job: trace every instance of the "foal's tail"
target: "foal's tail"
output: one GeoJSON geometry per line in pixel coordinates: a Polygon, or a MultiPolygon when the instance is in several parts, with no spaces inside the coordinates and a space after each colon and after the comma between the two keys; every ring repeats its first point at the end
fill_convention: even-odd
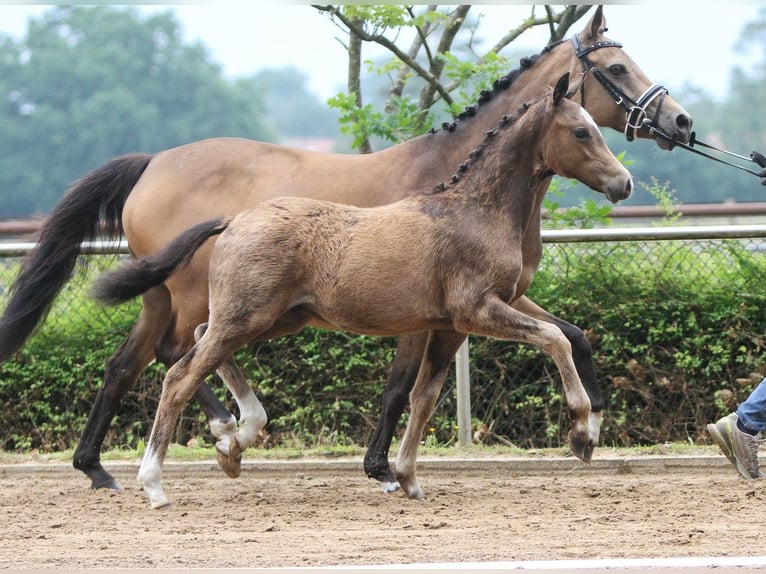
{"type": "Polygon", "coordinates": [[[10,290],[11,297],[0,320],[0,362],[4,361],[19,349],[47,314],[56,296],[70,278],[80,251],[80,244],[102,234],[111,239],[119,238],[122,232],[122,212],[126,199],[153,157],[146,154],[132,154],[112,159],[74,183],[54,208],[44,223],[36,246],[23,260],[21,270],[10,290]]]}
{"type": "Polygon", "coordinates": [[[138,259],[129,260],[118,268],[99,277],[93,287],[92,295],[101,302],[112,305],[127,301],[166,281],[178,268],[188,263],[196,252],[207,239],[223,232],[229,225],[231,218],[219,218],[201,223],[187,230],[173,240],[160,252],[138,259]]]}

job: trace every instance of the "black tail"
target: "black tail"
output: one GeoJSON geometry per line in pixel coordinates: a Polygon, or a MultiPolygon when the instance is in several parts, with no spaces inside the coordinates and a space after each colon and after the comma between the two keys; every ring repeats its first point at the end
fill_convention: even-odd
{"type": "Polygon", "coordinates": [[[129,300],[166,281],[179,267],[188,263],[196,252],[207,239],[223,232],[229,226],[230,218],[221,218],[201,223],[187,230],[170,242],[162,251],[146,257],[129,261],[118,268],[99,277],[94,285],[92,293],[97,300],[107,304],[116,304],[129,300]]]}
{"type": "Polygon", "coordinates": [[[20,348],[47,314],[56,296],[70,278],[80,251],[80,244],[102,234],[110,238],[118,238],[122,231],[121,213],[126,199],[153,157],[146,154],[132,154],[113,159],[76,181],[54,208],[43,225],[37,245],[24,259],[20,273],[11,288],[11,296],[0,322],[0,362],[4,361],[20,348]]]}

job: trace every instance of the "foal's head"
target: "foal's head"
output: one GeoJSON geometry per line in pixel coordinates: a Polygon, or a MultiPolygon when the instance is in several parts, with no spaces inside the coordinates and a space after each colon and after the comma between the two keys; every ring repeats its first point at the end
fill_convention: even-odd
{"type": "Polygon", "coordinates": [[[546,98],[545,113],[550,115],[550,122],[542,137],[541,146],[543,163],[553,172],[563,177],[572,178],[579,180],[593,189],[604,194],[613,203],[627,198],[631,193],[633,185],[631,175],[608,148],[596,124],[587,111],[578,104],[566,98],[569,82],[569,75],[565,74],[558,82],[551,98],[546,98]]]}

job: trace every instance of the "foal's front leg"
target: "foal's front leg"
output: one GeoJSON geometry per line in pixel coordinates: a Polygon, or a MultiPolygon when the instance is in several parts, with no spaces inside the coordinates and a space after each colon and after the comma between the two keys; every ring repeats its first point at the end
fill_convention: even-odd
{"type": "Polygon", "coordinates": [[[400,336],[395,356],[382,397],[382,411],[364,458],[364,468],[368,477],[378,480],[384,492],[390,493],[398,490],[400,486],[396,478],[394,470],[389,463],[389,451],[393,436],[402,414],[409,400],[410,393],[416,381],[430,334],[425,332],[400,336]]]}
{"type": "Polygon", "coordinates": [[[597,376],[590,343],[581,328],[549,313],[527,297],[523,296],[512,303],[512,307],[534,318],[551,323],[559,328],[570,343],[572,357],[577,373],[590,400],[591,406],[590,425],[589,434],[595,438],[592,446],[586,449],[583,460],[589,461],[592,456],[593,449],[598,442],[605,406],[601,385],[597,376]]]}
{"type": "Polygon", "coordinates": [[[396,458],[396,478],[404,491],[410,498],[423,499],[425,495],[416,478],[417,451],[425,427],[432,413],[453,358],[467,335],[453,331],[432,331],[429,335],[416,381],[410,394],[411,415],[396,458]]]}
{"type": "Polygon", "coordinates": [[[525,342],[538,346],[551,356],[558,368],[562,379],[564,390],[573,424],[569,434],[570,447],[574,455],[586,462],[590,460],[599,436],[600,414],[594,416],[591,410],[589,398],[580,380],[572,356],[571,345],[560,329],[553,324],[533,318],[513,308],[496,296],[489,296],[481,307],[462,318],[455,320],[456,328],[476,334],[525,342]]]}

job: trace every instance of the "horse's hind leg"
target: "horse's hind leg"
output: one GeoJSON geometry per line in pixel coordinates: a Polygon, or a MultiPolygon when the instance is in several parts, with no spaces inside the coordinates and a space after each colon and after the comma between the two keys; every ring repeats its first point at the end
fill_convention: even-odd
{"type": "Polygon", "coordinates": [[[162,287],[147,292],[143,299],[143,307],[138,321],[119,349],[110,357],[105,372],[103,384],[97,395],[73,457],[73,466],[85,473],[91,480],[91,489],[107,488],[121,490],[119,484],[103,467],[100,462],[100,453],[107,432],[121,400],[134,385],[139,375],[154,358],[154,345],[166,327],[170,314],[169,298],[166,290],[162,287]]]}
{"type": "Polygon", "coordinates": [[[432,413],[453,358],[467,335],[452,331],[435,331],[430,333],[416,381],[410,394],[411,414],[396,460],[396,477],[402,488],[409,497],[419,499],[425,496],[416,479],[416,466],[417,450],[425,427],[432,413]]]}
{"type": "Polygon", "coordinates": [[[400,336],[396,353],[382,398],[382,411],[364,458],[364,468],[368,477],[378,480],[385,492],[394,492],[400,487],[389,461],[389,450],[395,430],[409,399],[409,395],[415,383],[429,336],[428,331],[415,334],[400,336]]]}
{"type": "MultiPolygon", "coordinates": [[[[212,435],[217,439],[234,436],[237,431],[237,420],[225,407],[206,383],[202,382],[198,387],[195,393],[194,398],[200,405],[207,418],[212,435]]],[[[178,325],[187,323],[176,315],[173,324],[168,327],[155,348],[156,358],[169,368],[179,360],[194,344],[189,331],[178,325]]],[[[221,465],[224,472],[231,477],[237,477],[240,469],[227,465],[221,465]]]]}

